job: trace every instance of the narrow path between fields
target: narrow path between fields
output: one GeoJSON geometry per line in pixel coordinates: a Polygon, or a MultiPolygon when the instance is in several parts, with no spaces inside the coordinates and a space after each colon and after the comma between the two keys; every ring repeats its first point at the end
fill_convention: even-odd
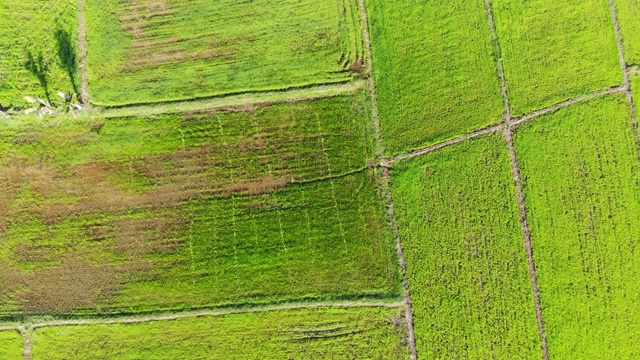
{"type": "MultiPolygon", "coordinates": [[[[390,187],[389,169],[384,166],[381,170],[379,180],[382,197],[386,204],[388,223],[396,240],[396,249],[403,283],[405,315],[408,333],[408,342],[411,354],[413,360],[417,359],[417,353],[410,288],[405,259],[404,252],[398,225],[396,219],[393,200],[390,187]]],[[[369,23],[364,0],[358,0],[358,4],[363,28],[363,39],[365,47],[366,62],[368,66],[369,72],[368,86],[371,94],[372,117],[375,134],[376,157],[382,164],[384,161],[384,148],[382,143],[379,112],[377,105],[377,98],[375,78],[373,71],[373,62],[371,44],[369,29],[369,23]]]]}
{"type": "Polygon", "coordinates": [[[520,179],[519,166],[512,139],[511,124],[511,117],[506,80],[501,58],[501,49],[494,21],[492,8],[490,0],[484,0],[488,25],[490,28],[496,64],[496,68],[501,84],[501,92],[503,103],[503,120],[504,134],[510,155],[513,180],[516,186],[516,198],[519,210],[520,216],[521,231],[523,236],[525,250],[528,262],[528,266],[536,316],[536,320],[541,343],[542,359],[548,360],[548,349],[541,308],[540,303],[540,299],[535,266],[530,239],[530,232],[527,221],[527,217],[522,184],[520,179]]]}
{"type": "Polygon", "coordinates": [[[630,72],[625,59],[623,43],[618,19],[614,0],[609,0],[610,11],[613,22],[619,55],[619,59],[623,76],[623,87],[630,111],[632,119],[632,122],[637,139],[638,135],[638,126],[636,113],[630,86],[630,72]]]}
{"type": "Polygon", "coordinates": [[[88,90],[88,81],[87,56],[87,46],[86,39],[87,35],[86,24],[86,0],[77,0],[78,32],[78,51],[79,69],[80,95],[82,102],[86,106],[90,106],[90,96],[88,90]]]}

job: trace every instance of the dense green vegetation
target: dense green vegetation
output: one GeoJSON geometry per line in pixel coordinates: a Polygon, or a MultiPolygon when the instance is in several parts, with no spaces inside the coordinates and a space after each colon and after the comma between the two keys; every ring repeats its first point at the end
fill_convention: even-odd
{"type": "Polygon", "coordinates": [[[23,359],[22,354],[22,340],[20,334],[16,331],[0,331],[0,359],[7,360],[12,360],[23,359]]]}
{"type": "Polygon", "coordinates": [[[482,0],[456,1],[409,1],[367,0],[367,9],[369,13],[380,118],[385,147],[388,154],[397,154],[461,135],[500,122],[502,113],[500,90],[492,48],[490,33],[482,0]]]}
{"type": "Polygon", "coordinates": [[[69,92],[77,91],[77,71],[75,35],[77,26],[76,13],[76,0],[23,1],[19,0],[2,0],[0,4],[0,62],[0,107],[21,106],[28,105],[23,96],[34,96],[46,99],[50,97],[57,100],[57,91],[69,92]]]}
{"type": "Polygon", "coordinates": [[[89,86],[93,102],[103,105],[116,105],[184,99],[230,93],[283,88],[349,80],[354,75],[349,69],[359,70],[359,65],[351,66],[362,59],[361,29],[355,0],[333,0],[223,1],[194,0],[137,2],[110,0],[87,0],[89,86]]]}
{"type": "Polygon", "coordinates": [[[620,84],[622,80],[615,36],[608,2],[599,0],[586,0],[582,1],[564,0],[551,1],[547,0],[493,0],[497,31],[501,46],[512,113],[515,116],[519,116],[570,98],[603,88],[620,84]]]}
{"type": "Polygon", "coordinates": [[[626,62],[630,64],[640,65],[640,0],[615,0],[622,36],[624,40],[623,42],[626,62]]]}
{"type": "Polygon", "coordinates": [[[640,284],[637,280],[640,275],[640,264],[636,251],[640,237],[640,195],[638,151],[626,101],[622,95],[614,95],[567,108],[531,122],[518,129],[514,139],[523,177],[527,208],[546,332],[548,336],[550,356],[560,359],[632,359],[640,355],[640,284]]]}
{"type": "Polygon", "coordinates": [[[320,308],[316,309],[273,311],[133,324],[66,326],[37,329],[33,335],[33,359],[53,360],[58,359],[175,359],[187,357],[193,359],[402,359],[408,358],[406,348],[403,344],[406,334],[400,310],[383,308],[320,308]]]}
{"type": "Polygon", "coordinates": [[[530,359],[540,357],[540,347],[526,257],[522,238],[507,146],[500,133],[462,143],[400,164],[393,170],[393,192],[405,253],[413,306],[416,337],[419,357],[426,359],[454,359],[459,358],[482,359],[530,359]]]}
{"type": "Polygon", "coordinates": [[[0,284],[1,312],[67,312],[77,310],[107,312],[192,307],[219,304],[325,297],[388,296],[396,292],[396,254],[385,230],[385,217],[372,172],[365,169],[371,156],[368,111],[358,94],[309,102],[141,118],[112,119],[103,123],[52,119],[49,124],[17,122],[0,126],[0,184],[4,190],[0,196],[0,284]]]}

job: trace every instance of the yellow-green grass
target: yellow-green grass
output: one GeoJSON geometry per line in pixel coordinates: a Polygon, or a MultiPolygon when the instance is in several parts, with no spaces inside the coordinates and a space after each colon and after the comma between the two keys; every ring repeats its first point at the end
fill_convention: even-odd
{"type": "Polygon", "coordinates": [[[178,100],[252,91],[269,90],[348,81],[360,67],[351,65],[362,60],[361,27],[355,0],[312,0],[244,1],[225,0],[221,1],[193,0],[166,1],[162,0],[144,1],[87,0],[89,88],[94,103],[102,105],[120,105],[178,100]]]}
{"type": "Polygon", "coordinates": [[[561,359],[632,359],[640,355],[640,285],[637,280],[640,275],[638,241],[640,237],[640,197],[638,151],[626,101],[623,95],[618,94],[566,108],[555,113],[535,120],[516,130],[514,140],[522,175],[542,309],[542,315],[547,336],[550,357],[561,359]]]}
{"type": "Polygon", "coordinates": [[[483,0],[426,1],[410,1],[366,0],[371,30],[374,66],[382,133],[387,154],[393,155],[422,147],[480,129],[499,122],[502,114],[500,88],[493,51],[483,0]]]}
{"type": "Polygon", "coordinates": [[[28,105],[23,96],[31,96],[46,99],[47,94],[54,100],[58,100],[57,91],[69,93],[74,91],[78,92],[77,67],[75,52],[77,48],[76,39],[77,20],[76,15],[76,0],[25,1],[17,0],[3,0],[0,4],[0,62],[0,107],[22,107],[28,105]],[[65,55],[61,56],[61,50],[65,55]]]}
{"type": "Polygon", "coordinates": [[[377,308],[316,308],[318,309],[284,310],[142,323],[124,324],[65,326],[38,328],[33,334],[33,359],[53,360],[58,359],[179,359],[183,358],[196,359],[407,359],[406,332],[402,314],[399,309],[377,308]]]}
{"type": "Polygon", "coordinates": [[[397,295],[397,269],[392,242],[385,228],[385,214],[377,193],[374,172],[366,167],[371,156],[369,112],[359,94],[307,102],[160,116],[153,118],[120,118],[99,122],[50,119],[49,123],[31,122],[4,123],[0,128],[0,151],[4,154],[0,166],[0,261],[0,312],[5,314],[28,313],[131,312],[218,305],[326,298],[388,297],[397,295]]]}
{"type": "Polygon", "coordinates": [[[626,64],[640,65],[640,0],[615,0],[615,2],[624,48],[626,64]]]}
{"type": "Polygon", "coordinates": [[[395,207],[404,247],[413,308],[415,332],[419,357],[427,359],[535,359],[541,356],[534,303],[521,231],[509,156],[505,140],[499,133],[445,148],[395,165],[392,175],[395,207]]]}
{"type": "Polygon", "coordinates": [[[615,35],[608,2],[599,0],[586,0],[582,1],[566,0],[551,1],[545,0],[493,0],[493,4],[497,30],[503,57],[512,115],[520,116],[537,109],[597,90],[621,84],[622,78],[615,35]]]}
{"type": "Polygon", "coordinates": [[[19,360],[23,359],[22,348],[22,340],[20,335],[18,331],[0,331],[0,359],[5,360],[19,360]]]}

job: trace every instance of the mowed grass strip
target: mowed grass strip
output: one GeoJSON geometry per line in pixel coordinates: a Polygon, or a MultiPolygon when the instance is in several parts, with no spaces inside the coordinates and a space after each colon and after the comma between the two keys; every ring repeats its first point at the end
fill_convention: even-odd
{"type": "Polygon", "coordinates": [[[94,103],[101,105],[122,105],[187,99],[242,92],[268,90],[347,81],[362,70],[362,48],[361,29],[355,0],[321,0],[233,1],[184,0],[174,1],[155,0],[149,1],[87,0],[89,88],[94,103]]]}
{"type": "Polygon", "coordinates": [[[514,138],[522,174],[542,308],[542,315],[548,340],[550,357],[561,359],[635,359],[640,352],[640,303],[636,300],[640,297],[638,247],[640,236],[640,200],[638,152],[627,104],[623,95],[614,95],[570,107],[531,122],[518,129],[514,138]]]}
{"type": "Polygon", "coordinates": [[[0,129],[0,150],[4,155],[0,165],[0,220],[0,300],[0,313],[132,312],[174,308],[188,308],[234,303],[260,303],[293,299],[384,297],[397,295],[397,264],[392,242],[385,228],[384,210],[377,194],[374,173],[366,169],[370,153],[369,112],[359,94],[308,102],[143,118],[110,119],[104,123],[66,120],[61,123],[5,123],[0,129]]]}
{"type": "Polygon", "coordinates": [[[493,0],[493,5],[498,36],[500,41],[512,114],[514,116],[520,116],[541,108],[600,89],[621,84],[622,80],[615,35],[608,2],[599,0],[587,0],[578,2],[570,0],[551,1],[547,0],[493,0]]]}
{"type": "Polygon", "coordinates": [[[410,285],[418,355],[426,359],[450,359],[459,358],[482,359],[526,359],[539,358],[541,354],[534,303],[521,231],[507,145],[500,133],[458,144],[399,164],[393,170],[393,196],[405,252],[408,280],[410,285]]]}
{"type": "Polygon", "coordinates": [[[630,65],[640,65],[640,0],[615,0],[615,2],[621,33],[622,36],[626,62],[630,65]]]}
{"type": "Polygon", "coordinates": [[[20,333],[17,331],[0,331],[0,359],[7,360],[19,360],[23,359],[22,348],[22,339],[20,333]]]}
{"type": "Polygon", "coordinates": [[[406,331],[402,314],[399,309],[375,308],[320,308],[312,309],[274,311],[129,324],[67,326],[39,328],[33,333],[33,359],[176,359],[180,358],[203,359],[339,359],[345,358],[368,359],[407,359],[406,331]]]}
{"type": "Polygon", "coordinates": [[[23,96],[32,96],[44,99],[50,97],[54,100],[58,100],[57,90],[69,93],[78,91],[76,48],[76,31],[77,27],[76,6],[77,0],[32,1],[4,0],[0,3],[0,62],[0,110],[4,107],[22,107],[28,105],[23,96]]]}
{"type": "Polygon", "coordinates": [[[378,103],[385,148],[389,156],[423,147],[501,122],[502,109],[499,82],[492,50],[490,31],[485,14],[483,0],[427,1],[412,1],[366,0],[371,26],[372,48],[378,95],[378,103]]]}

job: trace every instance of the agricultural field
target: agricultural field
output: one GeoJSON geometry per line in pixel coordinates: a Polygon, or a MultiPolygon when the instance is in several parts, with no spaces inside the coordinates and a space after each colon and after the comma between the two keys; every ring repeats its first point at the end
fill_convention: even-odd
{"type": "Polygon", "coordinates": [[[615,3],[618,14],[620,29],[624,40],[623,42],[626,62],[631,65],[635,65],[640,66],[640,20],[640,1],[636,0],[615,0],[615,3]]]}
{"type": "Polygon", "coordinates": [[[7,360],[14,360],[23,359],[22,354],[22,340],[20,334],[16,331],[0,331],[0,359],[7,360]]]}
{"type": "Polygon", "coordinates": [[[636,251],[640,237],[640,194],[638,150],[627,103],[623,95],[612,95],[570,107],[523,125],[515,134],[514,140],[522,174],[544,322],[547,335],[550,357],[561,359],[634,359],[640,355],[640,285],[636,280],[640,274],[640,265],[636,251]]]}
{"type": "Polygon", "coordinates": [[[3,0],[0,4],[0,62],[0,110],[12,107],[23,107],[28,105],[23,96],[34,96],[44,99],[57,98],[57,90],[67,93],[78,92],[78,70],[75,52],[77,47],[76,40],[77,19],[76,14],[76,0],[25,1],[18,0],[3,0]]]}
{"type": "Polygon", "coordinates": [[[496,27],[504,61],[504,67],[512,115],[520,116],[530,112],[586,93],[621,84],[622,80],[615,36],[608,2],[599,0],[586,0],[582,1],[562,0],[555,1],[541,0],[492,0],[495,15],[496,27]]]}
{"type": "Polygon", "coordinates": [[[190,0],[171,1],[157,0],[141,1],[87,0],[87,32],[89,90],[94,104],[110,106],[178,100],[252,91],[260,91],[348,81],[363,71],[363,53],[360,21],[355,0],[330,0],[224,1],[190,0]]]}
{"type": "Polygon", "coordinates": [[[0,183],[3,189],[0,199],[1,313],[88,313],[129,312],[189,308],[233,303],[237,304],[321,298],[385,297],[397,295],[397,265],[373,171],[367,168],[371,155],[368,107],[361,102],[367,97],[359,93],[314,101],[157,116],[153,118],[128,118],[81,120],[49,123],[18,121],[0,125],[0,183]]]}
{"type": "Polygon", "coordinates": [[[172,359],[183,358],[185,354],[194,359],[396,359],[408,359],[407,348],[402,344],[405,340],[406,330],[403,326],[401,310],[382,308],[321,308],[315,309],[273,311],[129,324],[65,326],[38,328],[33,335],[33,359],[53,360],[58,359],[172,359]]]}
{"type": "Polygon", "coordinates": [[[418,353],[422,359],[452,359],[457,358],[480,359],[535,359],[541,356],[540,339],[537,331],[533,297],[521,231],[508,150],[501,134],[493,134],[399,163],[392,169],[393,194],[401,236],[404,245],[408,279],[410,286],[418,353]]]}
{"type": "Polygon", "coordinates": [[[393,2],[385,0],[366,0],[371,30],[373,63],[377,90],[381,129],[387,154],[393,155],[422,147],[480,129],[501,121],[503,108],[500,95],[500,86],[497,74],[490,31],[485,14],[485,8],[482,0],[459,1],[411,1],[393,2]]]}

